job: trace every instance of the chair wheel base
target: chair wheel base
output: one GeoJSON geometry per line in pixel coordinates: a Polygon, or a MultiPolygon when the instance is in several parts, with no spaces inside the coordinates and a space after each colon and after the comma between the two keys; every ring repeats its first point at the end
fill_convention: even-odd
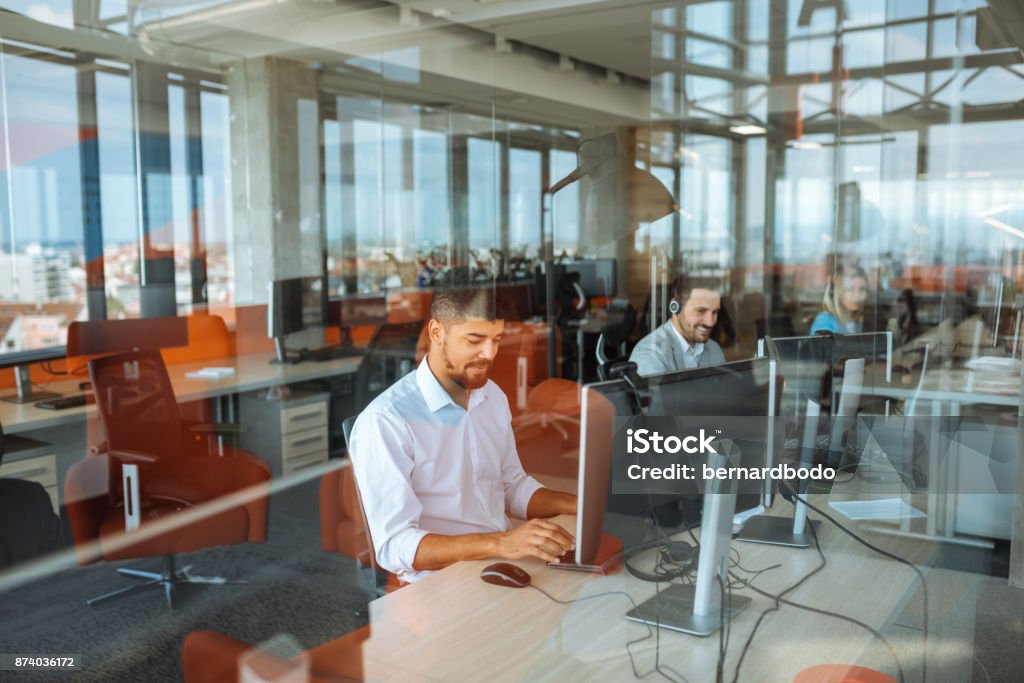
{"type": "Polygon", "coordinates": [[[159,573],[126,568],[120,568],[116,571],[121,575],[144,580],[138,583],[90,598],[85,601],[87,605],[93,606],[101,602],[120,597],[139,590],[150,587],[163,588],[167,604],[170,609],[175,609],[175,595],[177,586],[183,584],[206,584],[247,583],[243,581],[230,581],[224,577],[212,577],[194,576],[190,574],[191,565],[178,569],[175,562],[174,556],[167,556],[164,571],[159,573]]]}

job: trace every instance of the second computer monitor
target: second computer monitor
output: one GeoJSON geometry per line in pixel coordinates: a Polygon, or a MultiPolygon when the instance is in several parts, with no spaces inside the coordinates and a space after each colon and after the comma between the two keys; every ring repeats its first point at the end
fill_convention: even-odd
{"type": "Polygon", "coordinates": [[[328,317],[327,313],[326,278],[322,276],[313,276],[272,281],[270,288],[270,304],[268,310],[268,336],[275,338],[282,338],[288,335],[315,326],[324,326],[328,317]]]}
{"type": "Polygon", "coordinates": [[[377,293],[345,295],[331,298],[328,304],[328,325],[347,328],[357,326],[373,326],[386,324],[388,311],[386,295],[382,292],[377,293]]]}
{"type": "MultiPolygon", "coordinates": [[[[647,377],[648,387],[643,393],[651,400],[643,414],[652,417],[764,417],[764,435],[743,445],[742,463],[746,466],[759,466],[771,457],[775,437],[769,431],[772,416],[777,407],[778,393],[771,363],[765,357],[647,377]]],[[[582,404],[576,562],[589,565],[596,554],[607,508],[619,509],[640,505],[646,513],[651,504],[663,504],[671,495],[663,493],[649,495],[611,494],[612,468],[616,466],[616,458],[625,455],[612,452],[617,418],[637,416],[636,394],[624,379],[587,385],[584,389],[582,404]],[[631,499],[622,504],[610,497],[631,499]]],[[[751,492],[740,496],[736,509],[754,508],[760,501],[760,494],[751,492]]],[[[679,500],[687,494],[681,492],[675,496],[679,500]]]]}

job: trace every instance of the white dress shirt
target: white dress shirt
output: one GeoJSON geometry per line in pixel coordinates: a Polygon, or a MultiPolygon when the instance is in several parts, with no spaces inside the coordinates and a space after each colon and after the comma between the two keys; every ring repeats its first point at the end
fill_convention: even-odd
{"type": "Polygon", "coordinates": [[[505,531],[510,527],[507,514],[525,519],[529,500],[542,485],[524,472],[516,450],[507,397],[491,380],[482,388],[471,391],[467,409],[458,406],[435,378],[425,357],[418,367],[377,397],[357,418],[351,434],[350,455],[379,566],[410,583],[431,573],[412,569],[418,545],[428,533],[454,535],[505,531]]]}
{"type": "Polygon", "coordinates": [[[704,343],[699,343],[692,345],[689,343],[679,330],[677,326],[673,323],[671,327],[682,347],[682,356],[686,369],[698,368],[699,364],[700,358],[703,353],[705,345],[704,343]]]}

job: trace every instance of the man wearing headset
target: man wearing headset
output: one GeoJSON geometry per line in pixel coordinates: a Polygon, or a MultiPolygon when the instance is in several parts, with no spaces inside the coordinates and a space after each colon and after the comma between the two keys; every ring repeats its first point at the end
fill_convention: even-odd
{"type": "Polygon", "coordinates": [[[724,363],[725,358],[720,345],[709,337],[717,321],[721,305],[721,295],[716,289],[699,284],[681,275],[673,285],[672,298],[669,304],[670,319],[638,342],[630,357],[630,361],[637,364],[639,375],[650,375],[692,368],[703,367],[724,363]]]}

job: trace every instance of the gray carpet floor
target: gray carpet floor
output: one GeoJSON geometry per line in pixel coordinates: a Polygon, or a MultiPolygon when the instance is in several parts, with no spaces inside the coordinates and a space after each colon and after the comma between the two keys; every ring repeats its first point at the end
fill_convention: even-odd
{"type": "Polygon", "coordinates": [[[182,641],[192,630],[212,629],[251,643],[259,643],[281,634],[289,634],[307,649],[366,624],[366,593],[352,559],[320,551],[315,491],[306,490],[272,501],[268,543],[215,548],[179,556],[179,566],[193,565],[192,574],[248,580],[248,584],[186,585],[179,590],[176,610],[168,610],[162,591],[152,588],[89,607],[83,602],[86,598],[131,584],[133,579],[115,574],[118,567],[158,571],[163,567],[161,558],[71,568],[6,594],[0,601],[0,653],[81,654],[82,671],[74,673],[0,672],[0,681],[47,681],[159,683],[181,681],[180,657],[182,641]]]}

